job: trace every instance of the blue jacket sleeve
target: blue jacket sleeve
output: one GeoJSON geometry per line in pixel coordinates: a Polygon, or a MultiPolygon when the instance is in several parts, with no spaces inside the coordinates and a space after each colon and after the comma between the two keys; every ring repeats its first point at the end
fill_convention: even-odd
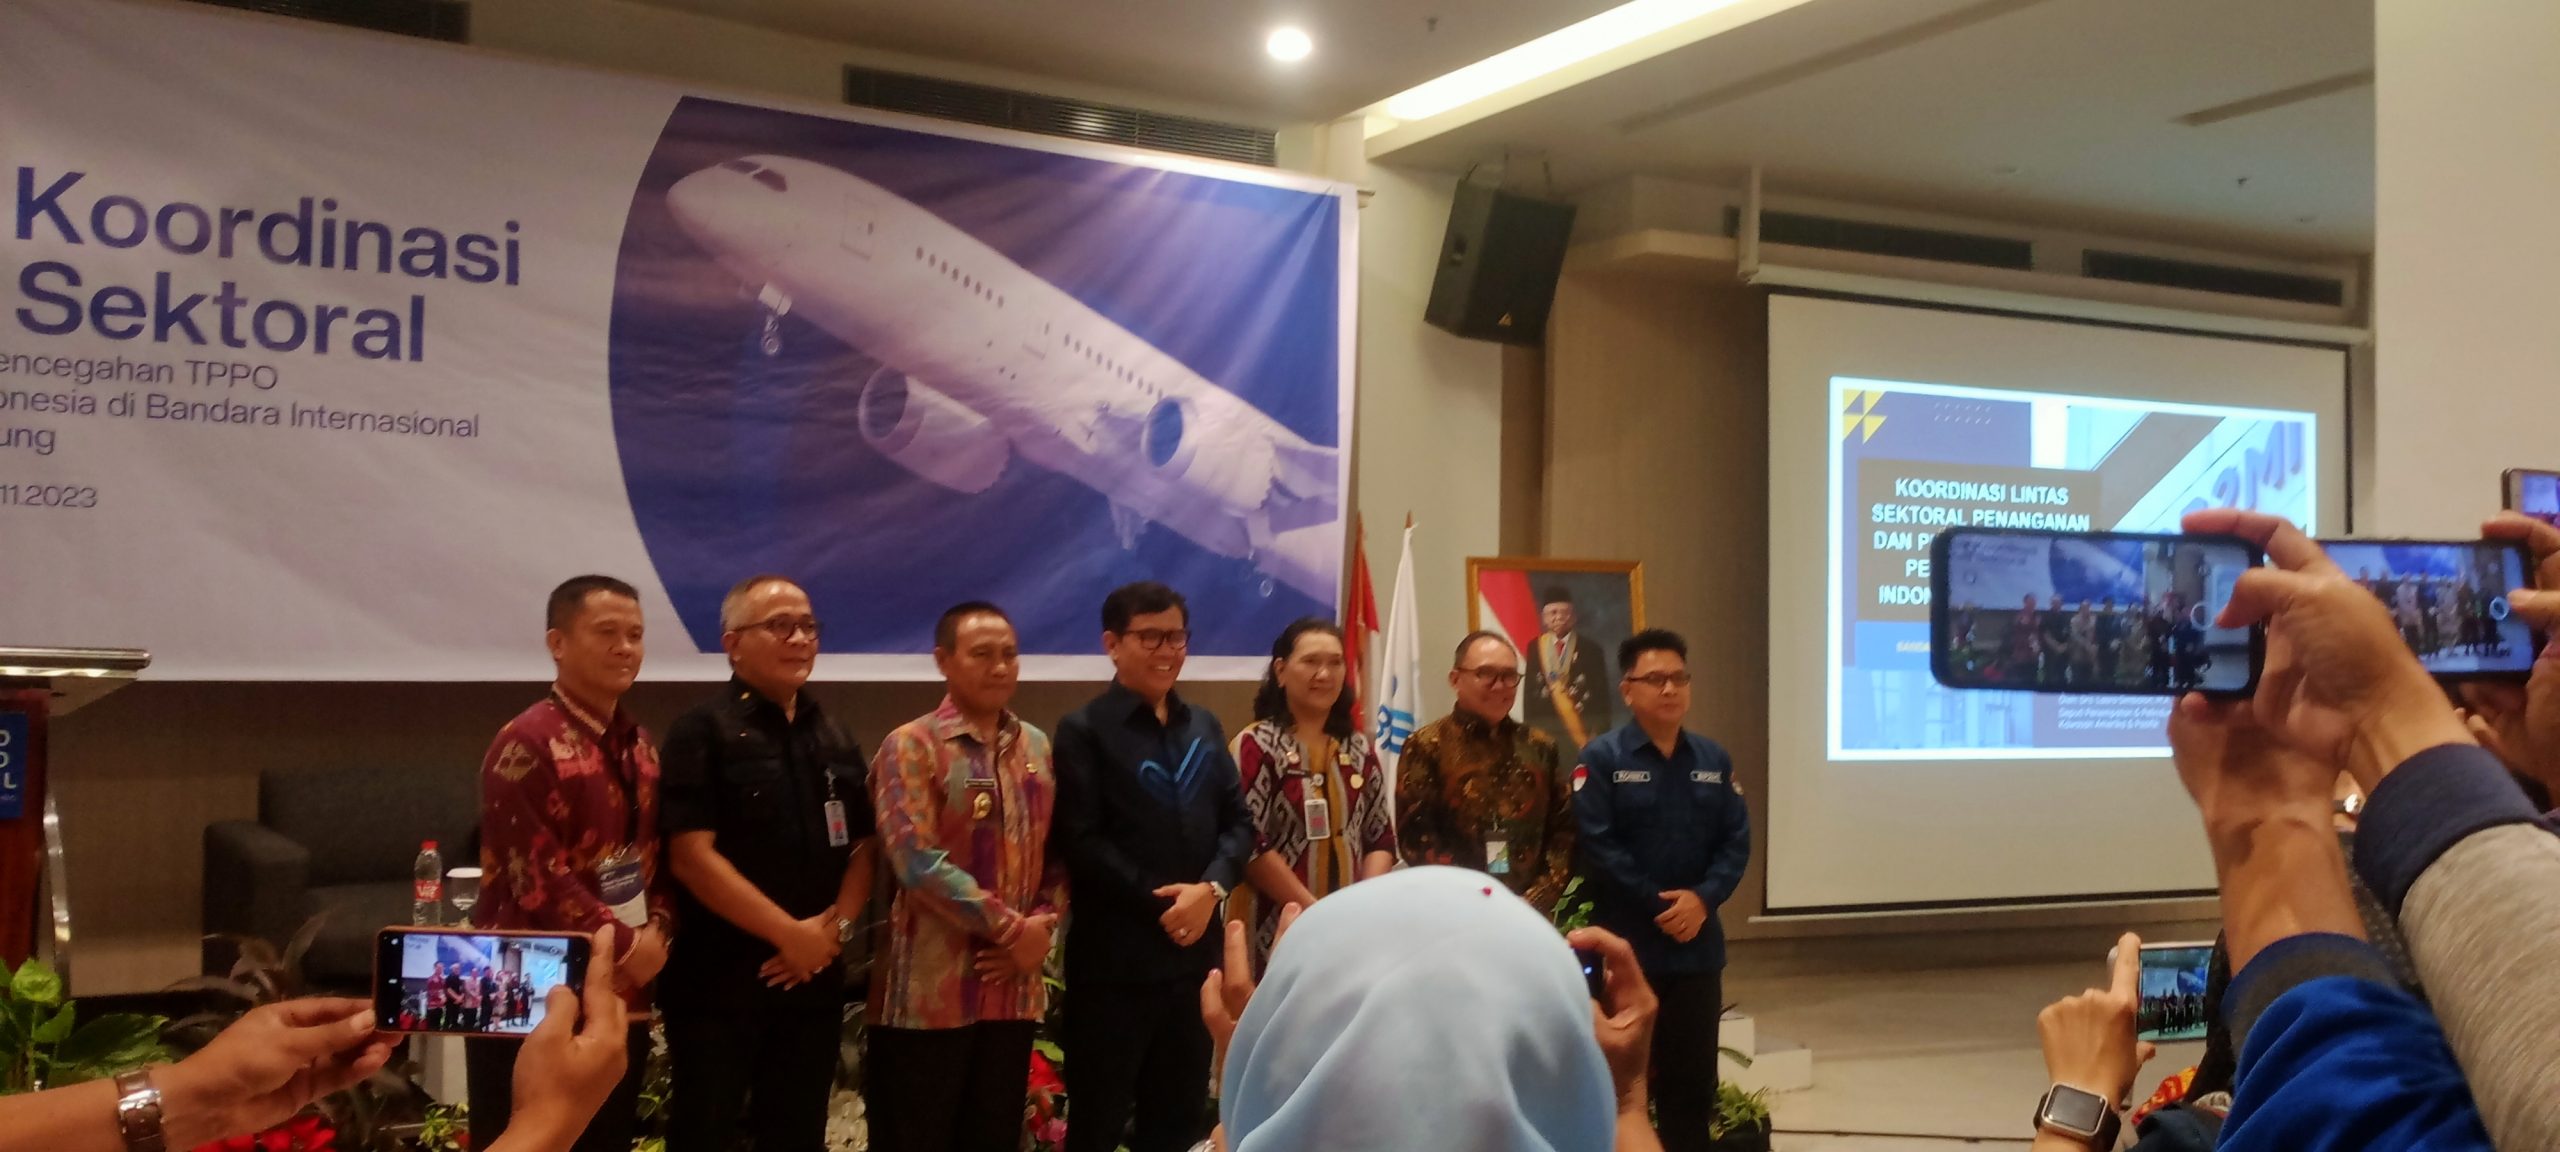
{"type": "MultiPolygon", "coordinates": [[[[1739,791],[1735,789],[1724,807],[1724,818],[1719,841],[1703,881],[1692,890],[1711,911],[1720,907],[1730,899],[1748,866],[1751,846],[1748,808],[1739,791]]],[[[1702,742],[1713,756],[1705,758],[1714,764],[1727,788],[1733,789],[1735,778],[1731,758],[1721,747],[1710,742],[1702,742]]]]}
{"type": "Polygon", "coordinates": [[[1578,830],[1576,847],[1582,875],[1607,889],[1614,903],[1659,914],[1664,905],[1646,870],[1640,865],[1615,823],[1613,771],[1618,759],[1611,738],[1605,736],[1584,746],[1578,760],[1585,773],[1581,788],[1574,793],[1571,806],[1578,830]]]}
{"type": "Polygon", "coordinates": [[[1244,869],[1259,847],[1260,835],[1244,797],[1238,767],[1229,753],[1223,731],[1212,721],[1210,727],[1210,737],[1205,743],[1217,760],[1210,769],[1219,773],[1214,785],[1218,790],[1216,853],[1200,880],[1214,883],[1230,891],[1242,885],[1244,869]]]}
{"type": "MultiPolygon", "coordinates": [[[[2283,989],[2258,1015],[2241,1048],[2233,1105],[2216,1147],[2225,1152],[2354,1152],[2369,1149],[2426,1149],[2432,1152],[2488,1152],[2493,1148],[2459,1067],[2432,1015],[2403,989],[2359,975],[2321,975],[2283,989]]],[[[2332,936],[2284,940],[2249,965],[2255,971],[2280,949],[2300,939],[2315,951],[2362,944],[2332,936]]],[[[2233,986],[2236,995],[2251,973],[2245,970],[2233,986]]]]}

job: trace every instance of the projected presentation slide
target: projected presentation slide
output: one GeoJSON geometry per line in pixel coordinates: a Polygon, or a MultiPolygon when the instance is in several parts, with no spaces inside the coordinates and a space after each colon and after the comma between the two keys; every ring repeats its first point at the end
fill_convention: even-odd
{"type": "Polygon", "coordinates": [[[2166,755],[2164,726],[2173,698],[1952,690],[1937,684],[1930,669],[1930,546],[1938,531],[1954,527],[2063,531],[2176,532],[2185,513],[2211,507],[2239,507],[2281,516],[2310,531],[2316,520],[2317,421],[2312,413],[2197,405],[1833,376],[1830,384],[1835,423],[1830,454],[1828,753],[1833,760],[2068,759],[2166,755]]]}

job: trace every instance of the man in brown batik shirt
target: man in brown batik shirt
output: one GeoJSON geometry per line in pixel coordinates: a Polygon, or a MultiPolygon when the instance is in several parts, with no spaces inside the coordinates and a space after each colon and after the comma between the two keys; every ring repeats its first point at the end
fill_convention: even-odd
{"type": "Polygon", "coordinates": [[[1452,715],[1417,729],[1405,744],[1396,772],[1397,838],[1403,858],[1412,865],[1452,865],[1487,872],[1544,913],[1552,914],[1570,876],[1575,822],[1555,740],[1509,716],[1522,679],[1519,654],[1500,634],[1481,631],[1470,634],[1458,647],[1450,679],[1458,701],[1452,715]]]}

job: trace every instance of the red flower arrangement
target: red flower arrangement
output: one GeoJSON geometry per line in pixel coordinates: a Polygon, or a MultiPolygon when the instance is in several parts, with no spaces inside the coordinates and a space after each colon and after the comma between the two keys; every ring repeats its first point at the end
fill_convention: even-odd
{"type": "Polygon", "coordinates": [[[1065,1093],[1063,1081],[1055,1065],[1046,1055],[1035,1049],[1030,1058],[1024,1125],[1035,1152],[1049,1152],[1063,1146],[1067,1129],[1064,1115],[1065,1093]]]}
{"type": "Polygon", "coordinates": [[[192,1152],[335,1152],[336,1132],[322,1115],[304,1114],[261,1133],[239,1135],[201,1145],[192,1152]]]}

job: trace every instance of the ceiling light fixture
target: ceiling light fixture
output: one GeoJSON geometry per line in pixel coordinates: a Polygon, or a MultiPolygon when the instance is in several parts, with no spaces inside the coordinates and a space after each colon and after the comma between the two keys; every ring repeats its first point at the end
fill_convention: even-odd
{"type": "Polygon", "coordinates": [[[1424,83],[1387,99],[1376,111],[1391,120],[1407,122],[1430,118],[1744,2],[1740,0],[1634,0],[1424,83]]]}
{"type": "Polygon", "coordinates": [[[1306,59],[1313,51],[1313,42],[1308,33],[1298,27],[1282,26],[1270,32],[1266,41],[1266,50],[1271,57],[1279,61],[1292,63],[1306,59]]]}

